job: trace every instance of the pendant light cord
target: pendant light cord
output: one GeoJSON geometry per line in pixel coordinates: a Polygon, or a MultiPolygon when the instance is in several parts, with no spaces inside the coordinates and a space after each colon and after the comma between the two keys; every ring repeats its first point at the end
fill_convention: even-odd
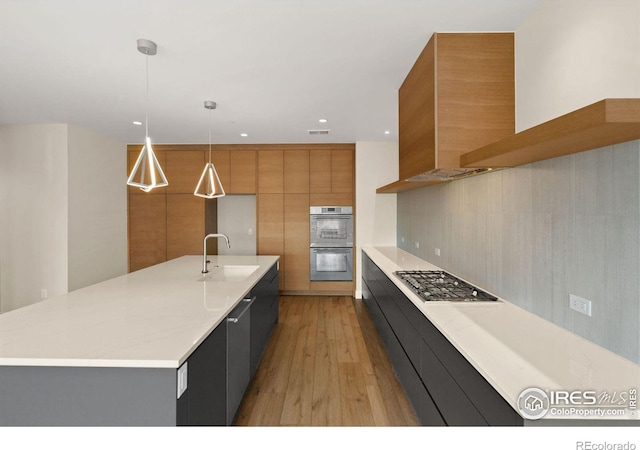
{"type": "Polygon", "coordinates": [[[146,96],[145,129],[145,135],[146,139],[148,139],[149,133],[148,133],[149,111],[149,66],[148,62],[149,56],[147,53],[145,58],[146,64],[146,96]]]}
{"type": "Polygon", "coordinates": [[[209,109],[209,163],[211,163],[212,146],[212,142],[211,123],[211,109],[209,109]]]}

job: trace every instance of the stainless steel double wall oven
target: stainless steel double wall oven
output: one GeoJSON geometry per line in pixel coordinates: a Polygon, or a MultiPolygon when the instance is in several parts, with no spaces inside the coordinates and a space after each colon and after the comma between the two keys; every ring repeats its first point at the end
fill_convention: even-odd
{"type": "Polygon", "coordinates": [[[312,206],[310,210],[310,281],[353,281],[353,211],[351,206],[312,206]]]}

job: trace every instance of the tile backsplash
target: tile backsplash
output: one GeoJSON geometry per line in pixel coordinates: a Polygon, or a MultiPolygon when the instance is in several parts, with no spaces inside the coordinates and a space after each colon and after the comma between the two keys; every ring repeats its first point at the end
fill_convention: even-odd
{"type": "Polygon", "coordinates": [[[625,143],[423,188],[398,194],[398,247],[429,261],[515,304],[635,362],[640,362],[640,140],[625,143]],[[574,294],[592,301],[592,318],[569,309],[569,294],[574,294]],[[440,256],[436,256],[435,248],[440,249],[440,256]]]}

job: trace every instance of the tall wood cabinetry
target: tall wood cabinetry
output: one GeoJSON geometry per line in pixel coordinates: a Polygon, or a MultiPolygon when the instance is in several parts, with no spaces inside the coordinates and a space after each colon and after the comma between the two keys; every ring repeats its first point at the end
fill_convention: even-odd
{"type": "Polygon", "coordinates": [[[290,145],[261,147],[258,155],[258,252],[262,254],[277,254],[281,256],[280,263],[281,268],[280,285],[281,290],[294,293],[301,292],[332,291],[353,292],[354,282],[310,282],[310,255],[309,250],[310,206],[338,205],[354,206],[354,152],[355,148],[353,144],[334,144],[332,145],[290,145]]]}
{"type": "MultiPolygon", "coordinates": [[[[270,144],[266,145],[213,145],[212,160],[227,194],[257,194],[257,253],[281,256],[279,284],[280,290],[295,293],[322,291],[353,292],[354,282],[310,282],[309,229],[309,207],[326,205],[355,206],[354,187],[355,173],[354,162],[355,146],[351,144],[270,144]]],[[[169,186],[144,193],[136,188],[129,188],[129,254],[130,272],[183,255],[201,253],[207,213],[205,200],[192,194],[208,156],[208,145],[155,145],[154,149],[169,181],[169,186]]],[[[130,145],[129,150],[129,171],[135,161],[142,146],[130,145]]]]}

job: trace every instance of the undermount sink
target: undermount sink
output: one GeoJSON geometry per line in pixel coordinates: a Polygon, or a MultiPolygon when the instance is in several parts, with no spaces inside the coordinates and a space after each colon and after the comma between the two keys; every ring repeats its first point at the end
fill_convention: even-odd
{"type": "Polygon", "coordinates": [[[232,282],[237,282],[245,280],[259,268],[259,265],[225,265],[221,266],[210,266],[209,272],[200,277],[197,281],[232,282]]]}

